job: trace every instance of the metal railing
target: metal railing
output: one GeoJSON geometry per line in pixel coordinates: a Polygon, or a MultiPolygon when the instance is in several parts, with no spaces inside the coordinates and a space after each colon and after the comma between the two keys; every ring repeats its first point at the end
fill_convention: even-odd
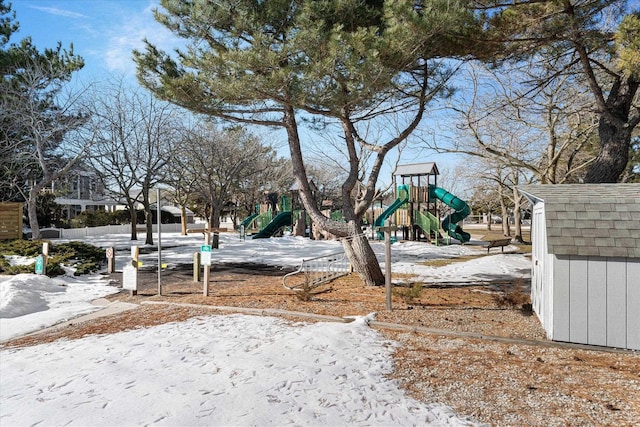
{"type": "Polygon", "coordinates": [[[330,281],[334,279],[348,274],[352,272],[352,267],[345,253],[339,252],[308,259],[303,259],[297,271],[286,274],[283,278],[283,286],[288,289],[293,290],[308,290],[330,281]],[[297,280],[294,284],[292,282],[297,274],[301,276],[302,280],[297,280]],[[291,282],[288,285],[287,281],[291,282]]]}

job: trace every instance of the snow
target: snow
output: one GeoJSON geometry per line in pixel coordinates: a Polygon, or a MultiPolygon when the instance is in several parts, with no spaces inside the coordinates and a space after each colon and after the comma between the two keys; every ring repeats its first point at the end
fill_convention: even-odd
{"type": "MultiPolygon", "coordinates": [[[[32,425],[381,425],[471,425],[471,421],[436,403],[427,405],[409,398],[395,383],[384,376],[392,370],[391,354],[394,345],[368,326],[365,317],[350,323],[289,323],[277,318],[237,315],[215,315],[119,333],[51,343],[25,348],[0,350],[0,424],[9,426],[32,425]]],[[[98,275],[51,278],[29,274],[0,277],[0,341],[19,336],[99,309],[90,302],[118,290],[98,275]]],[[[423,266],[425,260],[487,253],[483,247],[471,245],[435,246],[427,243],[407,242],[392,245],[392,271],[412,273],[429,282],[485,282],[488,278],[513,279],[530,277],[530,259],[524,255],[499,253],[441,267],[423,266]]],[[[213,251],[214,262],[248,262],[287,267],[299,265],[300,260],[341,251],[340,242],[289,237],[241,241],[236,234],[222,234],[220,249],[213,251]]],[[[162,262],[170,266],[190,262],[203,243],[202,235],[162,234],[162,262]]],[[[131,242],[128,235],[108,235],[86,238],[93,245],[116,248],[116,265],[119,270],[129,259],[131,242]]],[[[157,252],[140,255],[144,268],[157,266],[157,252]]],[[[384,244],[371,242],[378,257],[384,262],[384,244]]]]}

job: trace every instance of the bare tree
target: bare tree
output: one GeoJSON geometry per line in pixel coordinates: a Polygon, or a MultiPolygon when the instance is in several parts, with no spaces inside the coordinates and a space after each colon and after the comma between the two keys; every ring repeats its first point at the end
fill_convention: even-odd
{"type": "Polygon", "coordinates": [[[121,81],[112,83],[104,92],[95,96],[92,107],[93,126],[96,137],[96,143],[92,150],[91,161],[103,181],[104,186],[111,194],[124,200],[130,212],[131,220],[131,240],[137,240],[136,225],[137,221],[136,206],[138,202],[144,206],[146,230],[145,244],[153,244],[152,219],[150,193],[152,189],[164,180],[164,176],[182,127],[181,114],[174,106],[156,99],[143,92],[127,87],[121,81]]]}
{"type": "MultiPolygon", "coordinates": [[[[193,182],[194,190],[207,205],[209,226],[217,229],[220,225],[220,217],[224,206],[233,201],[234,195],[238,192],[245,181],[259,175],[263,170],[271,168],[267,160],[275,160],[274,151],[271,147],[262,144],[257,138],[238,127],[224,130],[217,128],[213,122],[203,122],[198,123],[190,132],[190,137],[183,140],[182,153],[179,158],[181,167],[188,172],[186,176],[188,181],[193,182]]],[[[215,234],[212,246],[217,247],[219,242],[215,234]]]]}
{"type": "Polygon", "coordinates": [[[238,182],[238,188],[233,197],[236,206],[242,215],[251,215],[256,210],[256,206],[264,201],[266,194],[271,193],[286,194],[290,189],[294,180],[290,162],[286,159],[278,157],[275,150],[271,150],[259,158],[255,158],[255,173],[244,177],[244,179],[238,182]]]}
{"type": "Polygon", "coordinates": [[[529,71],[514,68],[511,73],[499,74],[485,67],[477,66],[469,69],[472,96],[459,99],[450,106],[458,114],[459,120],[454,138],[427,141],[428,145],[438,151],[457,153],[488,159],[495,164],[518,169],[540,183],[559,183],[578,180],[595,157],[593,146],[596,142],[596,120],[585,97],[585,92],[572,80],[555,81],[536,93],[528,93],[519,82],[530,77],[529,71]]]}
{"type": "Polygon", "coordinates": [[[577,76],[584,81],[589,92],[593,111],[597,118],[598,152],[584,176],[584,182],[617,182],[627,166],[633,132],[640,122],[640,62],[638,58],[638,34],[640,30],[640,13],[637,6],[626,0],[557,1],[547,0],[525,0],[511,3],[493,0],[469,3],[487,20],[486,25],[488,37],[500,51],[499,59],[520,62],[527,56],[543,66],[536,69],[541,72],[529,85],[535,90],[545,88],[556,80],[577,76]]]}
{"type": "Polygon", "coordinates": [[[174,151],[172,160],[167,166],[164,182],[170,187],[165,190],[172,202],[179,206],[181,214],[181,235],[187,235],[187,209],[193,201],[196,188],[196,177],[187,169],[183,165],[189,162],[183,158],[187,154],[181,144],[189,137],[185,131],[178,144],[179,148],[174,151]]]}
{"type": "Polygon", "coordinates": [[[497,74],[494,70],[479,66],[470,69],[473,96],[459,100],[451,106],[458,114],[459,120],[454,138],[428,142],[429,146],[441,152],[461,153],[477,160],[484,172],[473,175],[492,183],[501,210],[503,233],[510,236],[507,207],[513,207],[517,239],[522,240],[520,213],[521,196],[515,190],[516,184],[524,182],[559,183],[580,181],[597,154],[597,118],[593,113],[585,90],[575,78],[566,77],[553,80],[546,86],[530,92],[521,82],[533,78],[531,69],[536,68],[534,63],[525,68],[514,68],[508,73],[497,74]]]}
{"type": "Polygon", "coordinates": [[[37,201],[43,190],[57,179],[65,175],[82,157],[93,140],[84,127],[87,120],[87,113],[81,109],[79,99],[82,95],[82,91],[72,91],[65,86],[69,70],[57,70],[54,65],[41,60],[24,62],[20,74],[21,82],[19,86],[7,86],[3,99],[12,99],[12,105],[2,112],[2,120],[10,123],[16,130],[13,135],[19,137],[11,148],[13,155],[9,157],[14,160],[19,167],[14,167],[14,187],[26,201],[29,221],[33,239],[39,239],[41,235],[38,222],[37,201]],[[28,184],[25,188],[20,180],[27,180],[28,184]]]}

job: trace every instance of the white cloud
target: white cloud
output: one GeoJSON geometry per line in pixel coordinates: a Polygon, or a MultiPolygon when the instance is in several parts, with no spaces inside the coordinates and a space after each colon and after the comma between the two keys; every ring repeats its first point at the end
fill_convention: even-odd
{"type": "Polygon", "coordinates": [[[48,7],[34,6],[30,6],[30,8],[54,15],[77,19],[86,18],[86,16],[80,13],[74,12],[67,10],[60,9],[52,7],[48,7]]]}
{"type": "Polygon", "coordinates": [[[109,71],[130,74],[135,73],[135,65],[132,58],[132,51],[136,49],[140,50],[144,49],[144,39],[148,39],[152,43],[162,49],[167,50],[171,50],[180,44],[180,40],[160,24],[156,22],[153,16],[153,9],[156,5],[153,2],[149,7],[145,8],[141,13],[123,15],[120,20],[116,23],[109,33],[107,46],[104,55],[104,60],[109,71]]]}

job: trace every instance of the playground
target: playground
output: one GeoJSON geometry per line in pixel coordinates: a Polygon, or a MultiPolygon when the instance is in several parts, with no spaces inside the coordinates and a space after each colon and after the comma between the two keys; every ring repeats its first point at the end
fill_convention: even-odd
{"type": "MultiPolygon", "coordinates": [[[[333,253],[341,246],[338,241],[312,241],[307,238],[288,236],[276,239],[254,239],[243,241],[233,232],[220,233],[220,250],[214,253],[208,297],[202,296],[202,283],[194,283],[189,263],[203,236],[171,234],[163,236],[163,250],[168,264],[162,275],[163,294],[157,295],[156,253],[150,248],[141,248],[140,291],[133,296],[119,288],[122,263],[110,277],[113,294],[105,298],[113,304],[132,304],[129,310],[84,321],[80,319],[7,343],[22,347],[54,341],[73,342],[80,337],[109,336],[123,330],[140,330],[198,318],[200,323],[210,315],[235,313],[278,317],[297,322],[342,322],[346,316],[365,316],[377,312],[373,327],[386,338],[403,344],[393,354],[395,368],[391,378],[398,380],[410,395],[422,402],[439,402],[452,406],[459,415],[470,415],[476,420],[497,425],[562,425],[566,419],[588,422],[584,413],[610,425],[631,424],[640,415],[638,395],[629,392],[637,383],[638,356],[633,354],[595,351],[547,342],[538,320],[517,300],[522,288],[527,288],[528,256],[525,249],[511,244],[504,252],[493,250],[488,254],[482,245],[472,245],[485,231],[469,228],[471,245],[437,245],[408,241],[393,244],[394,280],[406,282],[393,292],[393,311],[385,310],[384,287],[366,287],[353,275],[341,277],[315,290],[314,299],[302,301],[297,292],[283,287],[282,278],[288,272],[294,271],[301,258],[333,253]],[[532,393],[545,407],[533,416],[529,404],[532,393]],[[421,279],[423,287],[418,294],[410,284],[418,278],[430,276],[430,280],[421,279]]],[[[116,247],[116,255],[124,263],[130,252],[126,235],[112,236],[91,237],[96,245],[116,247]]],[[[383,254],[384,242],[372,242],[376,253],[383,254]]],[[[301,354],[289,354],[291,364],[300,359],[301,354]]],[[[67,286],[70,292],[79,282],[72,279],[67,286]]]]}
{"type": "MultiPolygon", "coordinates": [[[[370,225],[371,240],[384,240],[382,227],[393,226],[395,230],[392,240],[428,241],[435,244],[468,243],[472,236],[459,225],[471,212],[470,206],[463,200],[441,187],[437,183],[439,172],[436,164],[432,162],[399,165],[392,177],[393,199],[387,206],[383,206],[381,198],[364,217],[365,223],[370,225]]],[[[238,228],[242,238],[248,237],[256,239],[280,236],[288,229],[293,235],[317,238],[325,237],[314,233],[312,222],[304,212],[297,195],[297,186],[293,185],[289,195],[269,194],[265,203],[256,205],[254,212],[241,221],[238,228]]],[[[335,220],[341,220],[341,212],[328,210],[322,213],[335,220]]]]}
{"type": "MultiPolygon", "coordinates": [[[[264,383],[255,372],[273,356],[254,340],[277,342],[275,353],[286,360],[286,369],[268,374],[277,381],[297,372],[299,364],[319,354],[341,361],[347,350],[334,344],[322,346],[321,351],[311,345],[318,333],[310,333],[306,343],[287,353],[289,343],[302,340],[297,332],[294,338],[269,323],[273,317],[284,319],[295,329],[318,323],[325,332],[356,317],[383,337],[392,355],[394,370],[384,378],[396,381],[408,396],[433,409],[436,402],[450,406],[456,415],[492,425],[566,425],[568,419],[575,425],[632,425],[640,416],[640,394],[628,392],[637,389],[640,363],[636,353],[550,342],[529,304],[531,259],[528,245],[498,244],[500,235],[488,234],[485,226],[459,223],[469,213],[467,204],[426,177],[408,170],[396,176],[394,199],[389,205],[372,209],[371,245],[383,269],[386,245],[374,225],[394,225],[396,243],[391,244],[392,310],[386,308],[385,286],[365,286],[356,274],[345,274],[307,290],[287,287],[285,277],[299,270],[302,260],[324,259],[334,262],[342,244],[337,240],[293,236],[296,208],[285,199],[256,227],[260,233],[271,223],[290,223],[291,230],[273,227],[267,232],[280,238],[252,238],[258,233],[219,232],[220,247],[212,251],[209,282],[195,281],[192,260],[203,244],[203,233],[166,233],[162,239],[162,269],[159,276],[157,249],[144,245],[139,251],[136,294],[123,289],[123,267],[132,262],[129,235],[100,235],[87,238],[96,246],[115,249],[115,272],[102,275],[105,305],[121,309],[77,318],[70,314],[66,299],[50,306],[43,316],[72,319],[3,344],[8,347],[27,348],[34,345],[85,345],[77,353],[89,353],[94,344],[82,344],[82,339],[108,340],[122,332],[137,333],[136,346],[176,346],[180,364],[195,363],[169,378],[167,389],[172,390],[199,365],[227,357],[230,370],[220,390],[236,390],[240,373],[244,384],[256,389],[264,383]],[[193,345],[211,341],[225,350],[199,363],[195,353],[183,353],[193,345]],[[235,360],[257,357],[246,372],[234,365],[235,360]],[[265,323],[247,322],[241,315],[264,316],[265,323]],[[212,319],[223,319],[204,336],[201,331],[212,319]],[[421,218],[430,215],[442,219],[438,228],[421,218]],[[170,340],[157,345],[156,327],[170,340]],[[185,342],[181,338],[201,334],[185,342]]],[[[330,374],[327,381],[304,383],[305,392],[319,393],[320,408],[329,397],[356,395],[357,389],[334,388],[339,374],[330,374]]],[[[365,416],[380,416],[398,407],[382,392],[371,397],[378,409],[364,408],[365,416]]],[[[27,322],[24,317],[1,319],[3,333],[27,322]]],[[[283,399],[282,414],[296,410],[288,389],[277,399],[283,399]]],[[[87,285],[74,278],[66,280],[66,294],[87,285]]],[[[339,408],[347,416],[363,406],[350,401],[339,408]]],[[[132,364],[153,369],[146,351],[132,364]]],[[[367,362],[360,359],[360,365],[347,366],[348,375],[367,369],[367,362]]],[[[304,378],[317,378],[327,366],[317,363],[309,368],[316,374],[304,378]]],[[[355,347],[347,351],[369,355],[370,346],[355,347]]],[[[29,317],[40,329],[44,328],[35,311],[29,317]]],[[[285,381],[296,394],[299,380],[285,381]]],[[[359,339],[362,333],[349,331],[349,341],[359,339]]],[[[267,389],[269,403],[276,403],[274,391],[267,389]]],[[[175,396],[162,406],[176,407],[175,396]]],[[[232,415],[228,423],[236,423],[242,415],[232,415]]],[[[205,397],[198,404],[205,407],[211,398],[205,397]]],[[[49,297],[38,295],[32,299],[39,302],[49,297]]],[[[319,423],[311,415],[307,423],[319,423]]],[[[466,425],[452,419],[451,425],[466,425]]],[[[253,393],[241,398],[254,399],[253,393]]]]}

